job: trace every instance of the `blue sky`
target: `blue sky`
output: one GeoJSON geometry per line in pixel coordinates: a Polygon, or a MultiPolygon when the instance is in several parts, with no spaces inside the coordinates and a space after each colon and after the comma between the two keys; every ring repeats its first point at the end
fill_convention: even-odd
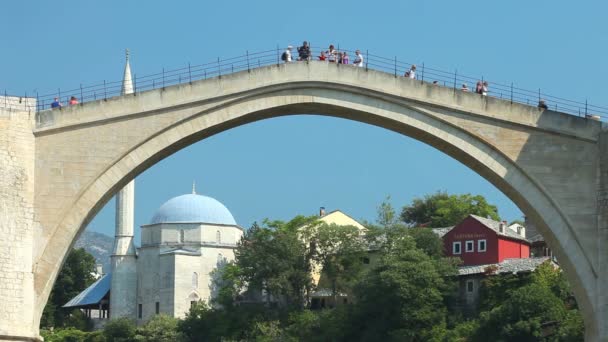
{"type": "MultiPolygon", "coordinates": [[[[4,33],[0,67],[0,90],[13,94],[49,93],[58,88],[75,88],[81,83],[119,80],[122,75],[125,48],[131,48],[133,73],[142,75],[196,63],[205,63],[220,57],[229,57],[309,40],[316,46],[326,46],[331,43],[352,49],[366,49],[375,54],[448,70],[531,89],[540,89],[553,95],[607,105],[604,81],[608,76],[606,60],[608,42],[607,1],[580,1],[574,5],[569,1],[349,1],[219,1],[81,1],[15,1],[4,3],[0,16],[0,28],[4,33]]],[[[199,192],[217,198],[231,210],[238,223],[245,227],[266,217],[288,219],[297,214],[315,214],[321,205],[330,210],[339,208],[357,218],[374,220],[376,207],[386,195],[391,195],[394,207],[401,207],[415,197],[440,190],[456,193],[480,193],[498,206],[500,215],[509,220],[521,218],[520,211],[492,185],[458,162],[426,145],[389,131],[355,122],[317,116],[299,116],[266,120],[224,132],[193,145],[167,158],[138,177],[136,181],[136,226],[147,223],[157,207],[170,198],[190,191],[192,180],[196,181],[199,192]]],[[[112,200],[88,226],[93,230],[113,235],[114,205],[112,200]]]]}

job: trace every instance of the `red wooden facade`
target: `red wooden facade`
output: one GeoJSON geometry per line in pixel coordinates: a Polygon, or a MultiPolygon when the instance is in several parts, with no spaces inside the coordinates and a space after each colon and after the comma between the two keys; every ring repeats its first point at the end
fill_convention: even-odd
{"type": "Polygon", "coordinates": [[[522,237],[520,237],[515,233],[509,231],[505,224],[504,233],[499,233],[499,223],[497,222],[472,216],[469,216],[443,236],[444,245],[447,256],[460,257],[463,261],[462,266],[478,265],[499,263],[508,258],[530,258],[530,243],[522,237]]]}

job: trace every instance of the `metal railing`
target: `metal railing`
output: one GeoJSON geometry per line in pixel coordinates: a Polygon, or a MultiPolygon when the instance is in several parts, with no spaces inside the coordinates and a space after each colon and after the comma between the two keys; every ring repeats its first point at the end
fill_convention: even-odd
{"type": "MultiPolygon", "coordinates": [[[[608,120],[608,107],[591,104],[586,101],[570,100],[543,92],[539,89],[531,90],[517,87],[512,83],[498,82],[480,78],[459,74],[457,70],[447,71],[428,66],[422,63],[417,65],[416,76],[417,80],[439,86],[452,88],[456,91],[461,91],[461,84],[467,84],[472,92],[477,81],[489,81],[488,96],[504,99],[514,103],[537,106],[540,100],[544,100],[551,110],[579,116],[595,115],[608,120]]],[[[133,75],[133,85],[135,93],[180,84],[190,83],[194,81],[216,77],[240,71],[284,63],[281,58],[284,49],[277,47],[273,49],[257,52],[247,52],[243,55],[224,59],[218,58],[214,61],[202,64],[193,65],[189,64],[183,67],[174,69],[164,69],[160,72],[143,76],[133,75]]],[[[36,111],[48,109],[56,97],[65,105],[73,95],[81,103],[120,96],[122,88],[122,80],[109,82],[105,81],[90,85],[82,84],[78,87],[66,90],[59,89],[42,95],[36,94],[36,111]]],[[[413,64],[399,60],[396,56],[391,58],[383,57],[361,50],[364,60],[364,68],[392,74],[396,77],[402,77],[413,64]]],[[[342,49],[338,46],[336,51],[349,53],[351,65],[355,58],[355,54],[353,50],[342,49]]],[[[311,51],[313,56],[311,60],[317,60],[320,53],[324,49],[313,47],[311,51]]],[[[292,56],[297,63],[297,49],[293,48],[292,56]]]]}

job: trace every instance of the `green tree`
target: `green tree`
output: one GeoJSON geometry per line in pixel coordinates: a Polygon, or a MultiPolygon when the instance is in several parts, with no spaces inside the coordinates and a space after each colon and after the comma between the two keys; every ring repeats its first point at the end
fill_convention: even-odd
{"type": "Polygon", "coordinates": [[[82,248],[71,250],[56,280],[41,319],[41,327],[57,327],[72,326],[79,329],[84,329],[88,328],[88,322],[82,313],[78,310],[63,309],[62,306],[81,292],[94,282],[95,258],[82,248]]]}
{"type": "Polygon", "coordinates": [[[104,327],[103,333],[107,341],[120,342],[130,342],[135,340],[136,336],[136,328],[135,323],[131,320],[127,318],[117,318],[109,321],[104,327]]]}
{"type": "Polygon", "coordinates": [[[363,259],[367,254],[364,242],[359,229],[353,226],[339,226],[335,224],[322,224],[313,228],[316,232],[309,234],[313,237],[311,241],[311,246],[314,246],[313,259],[322,271],[322,276],[326,277],[331,286],[332,293],[334,297],[334,302],[336,301],[336,297],[339,292],[350,293],[354,283],[358,278],[363,268],[363,259]]]}
{"type": "Polygon", "coordinates": [[[364,280],[360,282],[356,290],[357,301],[352,323],[352,338],[364,341],[389,340],[427,341],[439,339],[444,335],[446,310],[444,301],[445,291],[452,287],[447,284],[456,271],[452,265],[439,266],[447,260],[432,258],[417,247],[414,240],[411,236],[407,235],[390,239],[383,250],[383,254],[377,267],[368,273],[364,280]],[[449,269],[449,274],[442,274],[449,269]]]}
{"type": "Polygon", "coordinates": [[[387,196],[383,202],[377,207],[377,218],[376,220],[379,225],[385,228],[390,227],[397,223],[397,215],[395,210],[390,202],[391,197],[387,196]]]}
{"type": "Polygon", "coordinates": [[[175,342],[181,340],[181,335],[178,330],[178,319],[164,314],[156,315],[141,327],[137,329],[137,335],[136,337],[137,341],[154,342],[175,342]]]}
{"type": "Polygon", "coordinates": [[[537,341],[543,337],[543,324],[556,324],[564,320],[567,316],[567,311],[562,301],[545,286],[533,283],[513,291],[510,297],[503,303],[490,311],[484,312],[480,315],[480,326],[475,339],[479,341],[537,341]]]}
{"type": "Polygon", "coordinates": [[[415,198],[412,203],[404,207],[401,212],[401,220],[410,226],[416,226],[445,227],[455,225],[459,223],[466,217],[471,214],[498,220],[499,218],[496,206],[489,204],[483,196],[479,195],[464,194],[460,195],[449,195],[445,192],[438,192],[431,195],[427,195],[423,198],[415,198]]]}
{"type": "Polygon", "coordinates": [[[240,268],[243,281],[247,282],[249,288],[265,290],[269,294],[280,300],[286,305],[302,308],[305,302],[305,295],[311,287],[309,252],[305,244],[298,234],[297,226],[311,220],[301,217],[297,217],[286,224],[279,221],[267,222],[268,227],[261,227],[255,224],[247,231],[235,251],[236,263],[240,268]]]}

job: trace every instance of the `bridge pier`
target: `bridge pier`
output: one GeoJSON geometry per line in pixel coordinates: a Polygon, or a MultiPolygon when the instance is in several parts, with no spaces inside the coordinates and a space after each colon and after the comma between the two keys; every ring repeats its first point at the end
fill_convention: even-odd
{"type": "Polygon", "coordinates": [[[597,313],[595,319],[598,332],[588,331],[586,335],[586,340],[591,341],[608,341],[608,127],[604,127],[599,138],[599,150],[598,191],[597,195],[598,207],[597,241],[598,257],[598,277],[595,279],[597,292],[596,311],[597,313]]]}
{"type": "Polygon", "coordinates": [[[34,235],[34,185],[35,141],[33,133],[34,123],[34,113],[12,109],[0,108],[0,341],[42,341],[39,337],[39,318],[34,310],[35,300],[33,263],[34,235]]]}

